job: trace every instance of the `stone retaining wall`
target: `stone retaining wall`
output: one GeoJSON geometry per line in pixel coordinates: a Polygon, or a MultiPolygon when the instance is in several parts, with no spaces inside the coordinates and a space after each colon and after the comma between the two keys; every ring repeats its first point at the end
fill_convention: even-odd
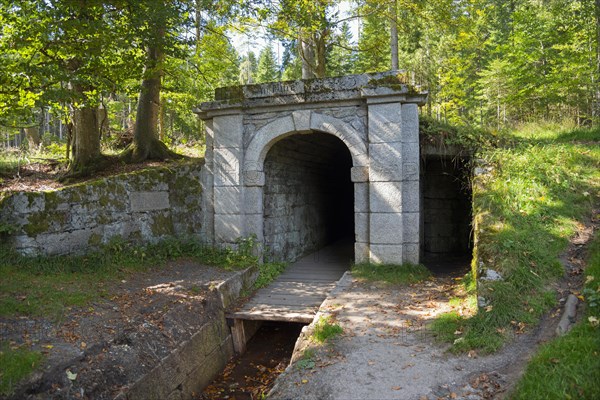
{"type": "Polygon", "coordinates": [[[141,243],[155,242],[168,236],[200,235],[202,226],[202,192],[200,176],[203,163],[182,163],[164,167],[148,169],[128,174],[119,175],[67,187],[63,189],[43,192],[9,192],[0,197],[0,221],[11,227],[12,233],[7,238],[19,253],[26,255],[78,254],[97,247],[116,237],[129,241],[141,243]]]}

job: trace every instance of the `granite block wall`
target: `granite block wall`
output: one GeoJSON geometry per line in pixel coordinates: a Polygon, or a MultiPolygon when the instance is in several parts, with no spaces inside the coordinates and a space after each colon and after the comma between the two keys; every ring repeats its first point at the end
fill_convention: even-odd
{"type": "Polygon", "coordinates": [[[2,238],[23,255],[80,254],[98,247],[116,237],[129,241],[140,243],[155,242],[170,236],[195,235],[200,236],[202,227],[202,190],[200,182],[202,163],[181,163],[166,167],[152,168],[133,173],[114,176],[66,187],[60,190],[41,192],[4,192],[0,198],[0,222],[11,227],[11,234],[2,238]]]}

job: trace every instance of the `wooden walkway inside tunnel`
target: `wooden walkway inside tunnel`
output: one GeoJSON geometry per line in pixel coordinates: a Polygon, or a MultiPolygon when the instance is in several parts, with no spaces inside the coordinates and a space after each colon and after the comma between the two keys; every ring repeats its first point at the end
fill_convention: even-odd
{"type": "Polygon", "coordinates": [[[341,241],[325,247],[289,265],[284,272],[270,285],[257,291],[244,305],[228,314],[227,318],[233,322],[232,331],[236,351],[240,353],[244,351],[247,340],[257,328],[258,324],[251,321],[274,321],[310,323],[313,319],[320,306],[337,282],[350,267],[353,260],[353,242],[341,241]]]}

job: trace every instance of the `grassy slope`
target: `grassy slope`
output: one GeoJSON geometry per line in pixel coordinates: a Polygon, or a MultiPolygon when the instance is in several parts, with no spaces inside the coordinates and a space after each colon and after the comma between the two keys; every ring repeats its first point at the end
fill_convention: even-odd
{"type": "Polygon", "coordinates": [[[600,234],[597,234],[595,241],[591,247],[589,261],[585,273],[587,282],[584,291],[587,308],[583,320],[565,336],[557,339],[543,346],[531,361],[511,397],[515,399],[532,399],[536,398],[551,399],[600,399],[600,328],[597,322],[600,318],[600,234]]]}
{"type": "MultiPolygon", "coordinates": [[[[522,332],[538,321],[540,316],[554,304],[555,298],[549,284],[561,278],[563,271],[558,259],[580,222],[591,215],[594,204],[598,206],[600,195],[600,129],[571,131],[538,127],[514,132],[508,138],[507,145],[496,147],[486,146],[478,155],[490,169],[487,173],[475,177],[473,184],[473,202],[477,247],[474,263],[478,269],[492,269],[502,274],[502,281],[480,283],[478,295],[485,299],[486,306],[469,318],[454,314],[442,316],[432,327],[442,338],[455,341],[453,349],[459,351],[475,348],[485,352],[495,351],[511,336],[522,332]],[[463,332],[459,337],[453,334],[458,331],[463,332]]],[[[469,296],[476,296],[473,290],[469,296]]]]}

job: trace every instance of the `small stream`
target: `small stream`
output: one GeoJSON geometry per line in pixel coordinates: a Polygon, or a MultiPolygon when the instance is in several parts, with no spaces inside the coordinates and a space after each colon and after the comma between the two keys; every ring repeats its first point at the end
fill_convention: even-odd
{"type": "Polygon", "coordinates": [[[247,350],[243,355],[234,357],[224,369],[206,389],[198,399],[202,400],[217,399],[240,400],[249,400],[262,399],[269,391],[278,375],[285,370],[290,361],[295,343],[304,324],[294,323],[271,322],[265,321],[260,328],[247,344],[247,350]]]}

